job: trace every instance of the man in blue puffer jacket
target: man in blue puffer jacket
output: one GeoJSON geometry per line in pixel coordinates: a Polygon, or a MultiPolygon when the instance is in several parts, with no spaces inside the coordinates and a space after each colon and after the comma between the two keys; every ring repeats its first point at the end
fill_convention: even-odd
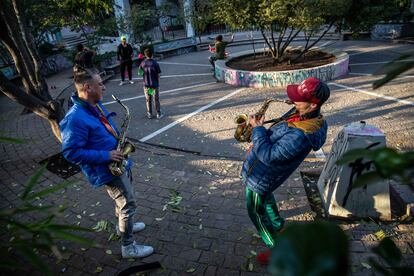
{"type": "MultiPolygon", "coordinates": [[[[327,124],[320,112],[321,105],[330,97],[329,86],[317,79],[312,77],[305,80],[299,85],[288,85],[287,90],[288,97],[295,104],[295,111],[281,122],[274,125],[268,129],[263,127],[264,117],[259,118],[254,115],[250,115],[249,121],[253,128],[252,137],[252,144],[242,168],[242,177],[246,187],[246,195],[248,214],[266,245],[269,249],[274,248],[277,235],[283,228],[284,220],[280,215],[272,192],[281,185],[298,167],[311,150],[318,151],[326,141],[327,124]]],[[[271,250],[268,250],[257,255],[258,262],[262,264],[268,264],[271,250]]]]}
{"type": "Polygon", "coordinates": [[[111,115],[106,111],[100,102],[103,98],[103,94],[106,89],[99,75],[92,69],[86,69],[76,65],[74,69],[74,80],[78,95],[73,96],[72,100],[74,104],[60,124],[62,139],[62,151],[65,158],[72,163],[79,165],[93,187],[105,186],[109,195],[115,202],[115,212],[118,219],[116,226],[117,233],[121,236],[122,245],[121,249],[123,258],[145,257],[153,253],[153,247],[135,244],[132,233],[145,229],[145,224],[141,222],[133,223],[133,217],[136,207],[135,199],[132,185],[131,170],[132,162],[128,160],[125,173],[119,177],[112,175],[109,169],[109,164],[114,161],[118,162],[124,159],[122,152],[116,150],[119,133],[111,119],[111,115]]]}

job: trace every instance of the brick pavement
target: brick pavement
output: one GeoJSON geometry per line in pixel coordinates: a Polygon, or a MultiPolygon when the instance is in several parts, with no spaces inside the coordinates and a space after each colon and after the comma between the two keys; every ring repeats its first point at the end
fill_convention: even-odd
{"type": "MultiPolygon", "coordinates": [[[[138,161],[133,172],[138,208],[138,219],[147,223],[147,228],[136,236],[137,241],[155,246],[155,254],[142,260],[121,260],[119,241],[108,241],[110,233],[105,231],[85,234],[85,236],[101,244],[102,248],[85,249],[80,245],[62,242],[66,249],[64,261],[56,264],[54,260],[48,259],[55,275],[90,275],[98,273],[102,275],[113,275],[129,266],[156,261],[161,262],[163,269],[150,273],[156,275],[263,275],[267,271],[253,261],[253,271],[247,271],[252,251],[260,251],[264,249],[264,244],[254,236],[255,232],[245,210],[244,191],[237,176],[242,162],[234,161],[227,161],[228,166],[217,176],[202,170],[189,170],[185,171],[173,170],[159,165],[155,165],[157,158],[173,158],[155,156],[150,153],[136,152],[132,157],[138,161]],[[179,192],[183,199],[179,206],[181,210],[174,212],[169,208],[162,210],[171,197],[171,189],[179,192]],[[113,254],[107,253],[108,248],[113,254]]],[[[13,206],[25,183],[39,166],[38,162],[60,151],[60,146],[53,137],[46,121],[32,114],[20,115],[22,107],[10,102],[6,97],[0,97],[1,121],[0,131],[3,135],[26,139],[27,143],[23,145],[14,145],[2,144],[0,157],[1,207],[13,206]]],[[[100,220],[113,221],[113,204],[103,189],[93,189],[85,180],[82,174],[77,174],[67,180],[75,182],[72,186],[43,200],[38,200],[38,204],[63,204],[69,208],[59,220],[64,223],[75,224],[86,227],[93,227],[100,220]]],[[[373,234],[381,227],[374,223],[344,223],[340,225],[350,237],[351,243],[352,275],[375,275],[371,270],[363,267],[361,263],[371,255],[369,248],[377,244],[378,240],[373,234]]],[[[300,176],[297,170],[276,193],[276,197],[279,202],[282,215],[290,221],[307,221],[313,219],[300,176]]],[[[393,224],[380,226],[392,232],[398,245],[402,250],[407,264],[414,264],[413,238],[414,226],[393,224]]],[[[47,170],[39,180],[38,188],[51,186],[64,181],[47,170]]],[[[321,164],[305,163],[303,167],[318,166],[321,164]]],[[[38,275],[30,270],[27,274],[38,275]]],[[[209,162],[219,162],[212,158],[209,162]]]]}

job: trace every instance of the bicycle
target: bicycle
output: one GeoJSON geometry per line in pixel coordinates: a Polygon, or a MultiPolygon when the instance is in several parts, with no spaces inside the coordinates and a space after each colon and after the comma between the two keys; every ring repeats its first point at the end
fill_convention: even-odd
{"type": "Polygon", "coordinates": [[[41,67],[40,71],[42,75],[43,76],[45,77],[58,72],[58,67],[55,61],[56,60],[50,59],[45,58],[41,60],[41,67]]]}

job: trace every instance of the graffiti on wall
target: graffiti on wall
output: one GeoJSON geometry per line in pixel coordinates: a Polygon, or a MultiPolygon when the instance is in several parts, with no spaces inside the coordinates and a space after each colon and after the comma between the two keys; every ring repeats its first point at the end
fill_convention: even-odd
{"type": "Polygon", "coordinates": [[[323,66],[298,70],[275,72],[254,72],[240,71],[228,68],[221,68],[217,65],[215,71],[216,77],[224,82],[235,86],[250,87],[284,87],[289,84],[298,83],[309,77],[315,77],[325,81],[331,80],[347,73],[348,69],[348,59],[346,58],[335,63],[323,66]]]}
{"type": "Polygon", "coordinates": [[[400,37],[401,35],[403,24],[375,24],[371,32],[371,37],[372,39],[383,40],[392,39],[400,37]]]}

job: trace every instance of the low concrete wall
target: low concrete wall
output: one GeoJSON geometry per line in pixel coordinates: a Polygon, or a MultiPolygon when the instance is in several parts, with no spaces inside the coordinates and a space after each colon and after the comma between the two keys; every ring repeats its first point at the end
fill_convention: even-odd
{"type": "MultiPolygon", "coordinates": [[[[231,55],[229,59],[221,60],[216,61],[215,74],[217,79],[225,83],[235,86],[260,88],[267,87],[284,87],[290,84],[299,83],[309,77],[316,77],[323,81],[328,81],[347,74],[348,70],[349,57],[347,53],[343,52],[330,52],[337,57],[335,62],[317,67],[300,69],[299,70],[277,71],[264,71],[258,72],[233,69],[226,66],[226,64],[230,59],[245,55],[253,54],[253,50],[249,50],[235,55],[231,55]]],[[[255,52],[263,52],[263,50],[255,52]]]]}

